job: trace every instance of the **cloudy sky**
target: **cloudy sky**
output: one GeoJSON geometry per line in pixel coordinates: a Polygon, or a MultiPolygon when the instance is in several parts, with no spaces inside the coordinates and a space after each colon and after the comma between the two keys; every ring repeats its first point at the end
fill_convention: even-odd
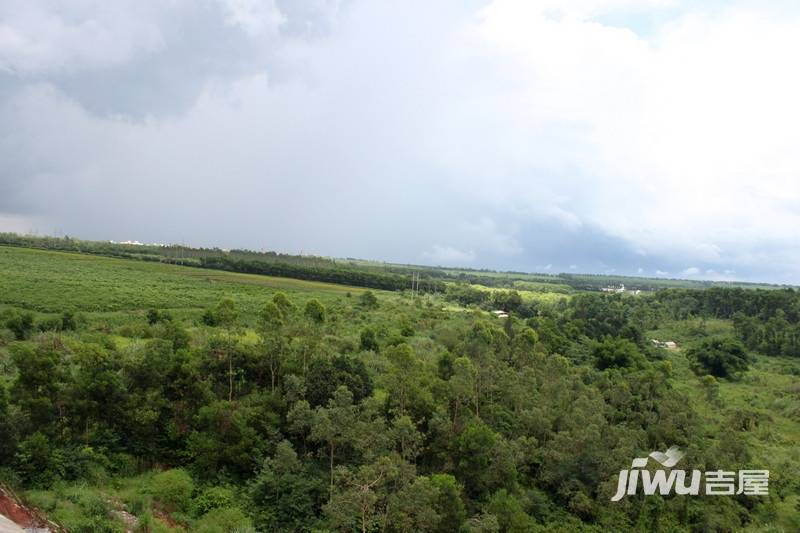
{"type": "Polygon", "coordinates": [[[655,276],[800,282],[800,102],[800,6],[794,1],[569,0],[419,1],[333,0],[4,0],[0,4],[0,230],[73,235],[86,238],[243,247],[395,261],[558,272],[611,272],[655,276]]]}

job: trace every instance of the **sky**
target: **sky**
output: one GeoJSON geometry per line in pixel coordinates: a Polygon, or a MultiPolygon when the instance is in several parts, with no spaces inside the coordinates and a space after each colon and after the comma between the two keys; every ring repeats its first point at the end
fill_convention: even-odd
{"type": "Polygon", "coordinates": [[[306,253],[401,262],[543,272],[587,272],[698,279],[765,281],[800,284],[800,68],[800,5],[790,1],[750,0],[457,0],[387,2],[374,0],[4,0],[0,5],[0,231],[306,253]]]}

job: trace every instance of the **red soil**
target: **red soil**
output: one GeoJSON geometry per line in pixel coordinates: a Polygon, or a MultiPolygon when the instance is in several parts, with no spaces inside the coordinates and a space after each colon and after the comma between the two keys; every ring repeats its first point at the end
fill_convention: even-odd
{"type": "Polygon", "coordinates": [[[59,526],[49,521],[41,512],[36,509],[28,507],[22,504],[13,492],[5,486],[0,485],[0,513],[16,524],[23,528],[41,528],[54,532],[65,531],[59,526]]]}
{"type": "Polygon", "coordinates": [[[41,527],[44,526],[34,513],[22,506],[13,498],[7,494],[4,490],[0,489],[0,513],[23,528],[28,527],[41,527]]]}

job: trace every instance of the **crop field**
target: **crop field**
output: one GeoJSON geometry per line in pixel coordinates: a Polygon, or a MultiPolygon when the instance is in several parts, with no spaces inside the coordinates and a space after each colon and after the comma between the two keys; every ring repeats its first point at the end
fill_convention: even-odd
{"type": "Polygon", "coordinates": [[[178,309],[207,307],[225,297],[235,296],[245,308],[253,308],[277,290],[289,290],[297,293],[327,298],[361,293],[365,289],[334,284],[194,268],[159,263],[111,258],[93,255],[68,253],[0,246],[0,304],[25,308],[43,312],[84,311],[115,311],[153,308],[178,309]]]}

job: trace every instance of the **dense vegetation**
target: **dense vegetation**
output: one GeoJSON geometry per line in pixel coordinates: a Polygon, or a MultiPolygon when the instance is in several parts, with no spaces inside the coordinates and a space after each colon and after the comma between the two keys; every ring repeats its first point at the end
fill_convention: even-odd
{"type": "Polygon", "coordinates": [[[796,445],[800,438],[800,363],[791,340],[800,320],[800,293],[794,290],[670,289],[639,296],[556,292],[553,299],[526,299],[512,290],[482,289],[449,282],[445,291],[413,298],[409,292],[368,291],[344,286],[95,256],[0,247],[0,470],[1,479],[23,491],[26,499],[75,531],[124,531],[120,510],[135,514],[139,531],[452,531],[479,532],[575,531],[729,531],[740,529],[787,531],[800,530],[800,458],[796,445]],[[635,457],[675,445],[687,450],[687,469],[771,468],[770,497],[632,497],[611,505],[617,474],[635,457]],[[652,346],[651,338],[676,340],[682,349],[670,351],[652,346]],[[511,317],[499,320],[483,309],[509,310],[511,317]]]}

